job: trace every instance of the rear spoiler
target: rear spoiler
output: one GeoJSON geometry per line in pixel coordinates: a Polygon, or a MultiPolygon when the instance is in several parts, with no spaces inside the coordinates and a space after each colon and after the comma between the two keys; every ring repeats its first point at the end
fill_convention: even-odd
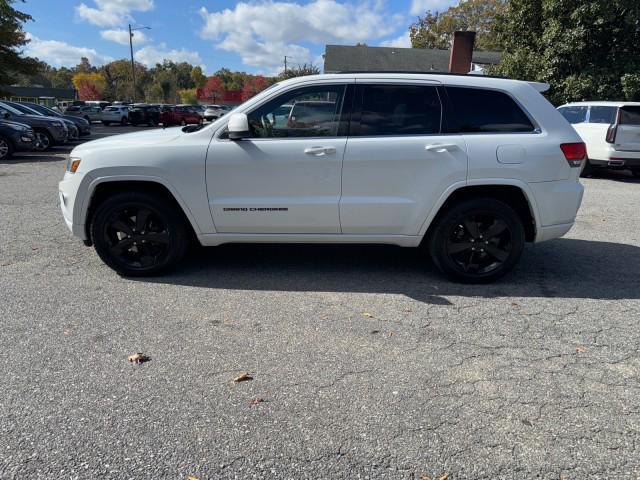
{"type": "Polygon", "coordinates": [[[550,89],[550,84],[549,84],[545,82],[527,82],[527,83],[540,93],[544,93],[550,89]]]}

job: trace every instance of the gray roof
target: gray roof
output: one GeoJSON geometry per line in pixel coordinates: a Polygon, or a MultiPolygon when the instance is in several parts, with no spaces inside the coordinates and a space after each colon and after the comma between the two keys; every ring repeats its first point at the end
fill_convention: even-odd
{"type": "Polygon", "coordinates": [[[72,89],[67,89],[43,87],[37,87],[31,86],[27,87],[15,86],[0,86],[0,91],[7,92],[12,96],[19,97],[32,97],[36,98],[41,97],[52,97],[58,99],[72,100],[76,98],[76,90],[72,89]]]}
{"type": "MultiPolygon", "coordinates": [[[[449,72],[450,50],[406,48],[357,46],[326,45],[324,61],[324,73],[330,73],[364,71],[438,72],[449,72]]],[[[499,62],[502,55],[500,52],[491,52],[473,51],[473,63],[484,64],[495,64],[499,62]]]]}

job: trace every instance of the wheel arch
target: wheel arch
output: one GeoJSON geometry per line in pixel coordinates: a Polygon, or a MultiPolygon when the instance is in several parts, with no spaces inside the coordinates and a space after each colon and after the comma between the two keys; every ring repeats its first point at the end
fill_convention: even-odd
{"type": "Polygon", "coordinates": [[[184,217],[186,223],[190,228],[193,239],[197,239],[201,231],[192,213],[186,204],[173,188],[164,179],[157,177],[109,177],[95,179],[89,186],[89,190],[82,208],[83,210],[82,216],[84,225],[85,244],[91,245],[90,228],[92,218],[101,202],[110,196],[123,192],[144,192],[159,195],[175,204],[184,217]]]}
{"type": "Polygon", "coordinates": [[[505,179],[498,179],[485,183],[469,183],[454,186],[445,192],[422,226],[420,234],[424,240],[428,238],[432,227],[437,221],[440,215],[453,205],[463,200],[482,197],[499,200],[512,207],[521,218],[525,231],[525,238],[527,242],[534,242],[538,235],[538,230],[540,223],[537,206],[532,193],[524,183],[505,179]]]}

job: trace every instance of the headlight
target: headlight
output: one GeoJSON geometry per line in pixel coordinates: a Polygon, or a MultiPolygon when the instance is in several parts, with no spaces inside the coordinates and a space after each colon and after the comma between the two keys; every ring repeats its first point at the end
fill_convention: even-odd
{"type": "Polygon", "coordinates": [[[77,157],[69,157],[66,170],[71,173],[75,173],[80,165],[81,159],[77,157]]]}

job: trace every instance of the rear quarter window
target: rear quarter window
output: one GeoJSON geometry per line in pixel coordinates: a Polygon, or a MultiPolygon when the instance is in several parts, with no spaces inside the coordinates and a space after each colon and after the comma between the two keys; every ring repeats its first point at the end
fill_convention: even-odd
{"type": "Polygon", "coordinates": [[[445,118],[445,132],[450,133],[525,133],[535,131],[535,127],[519,105],[505,92],[487,89],[460,87],[446,87],[449,104],[445,118]]]}
{"type": "Polygon", "coordinates": [[[573,124],[584,123],[586,120],[588,109],[588,107],[571,106],[569,107],[563,107],[559,109],[559,111],[569,123],[573,124]]]}
{"type": "Polygon", "coordinates": [[[591,106],[590,110],[589,119],[589,123],[604,124],[611,124],[615,122],[617,111],[617,107],[611,106],[591,106]]]}

